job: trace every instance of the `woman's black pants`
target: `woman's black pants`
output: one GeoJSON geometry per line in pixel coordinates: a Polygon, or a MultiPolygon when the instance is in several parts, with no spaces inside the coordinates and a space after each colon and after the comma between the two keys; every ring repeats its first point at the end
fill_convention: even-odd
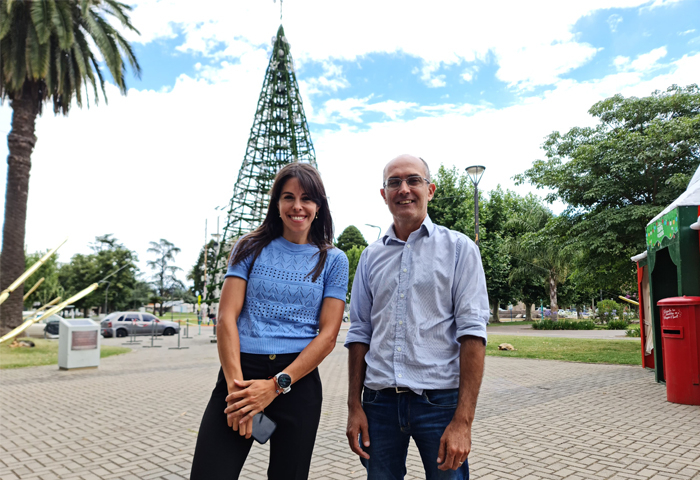
{"type": "MultiPolygon", "coordinates": [[[[268,479],[307,479],[321,411],[322,389],[318,368],[293,384],[290,393],[279,395],[263,412],[278,425],[270,440],[270,460],[268,470],[268,479]]],[[[228,426],[224,410],[226,406],[227,386],[223,371],[219,371],[218,380],[202,419],[197,441],[190,480],[238,479],[241,470],[254,440],[245,438],[228,426]]],[[[276,355],[241,354],[241,365],[244,379],[267,379],[282,371],[297,357],[299,353],[276,355]]]]}

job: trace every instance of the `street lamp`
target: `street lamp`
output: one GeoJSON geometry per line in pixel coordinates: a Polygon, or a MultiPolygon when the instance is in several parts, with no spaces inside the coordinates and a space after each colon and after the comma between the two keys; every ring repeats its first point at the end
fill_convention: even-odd
{"type": "Polygon", "coordinates": [[[379,230],[377,240],[380,238],[382,230],[381,227],[375,225],[369,224],[364,224],[367,226],[374,227],[372,228],[377,228],[379,230]]]}
{"type": "Polygon", "coordinates": [[[474,194],[475,216],[475,242],[478,246],[479,242],[479,219],[478,212],[479,214],[478,195],[478,185],[483,175],[485,167],[480,165],[475,165],[466,168],[466,171],[471,181],[474,186],[474,194]]]}

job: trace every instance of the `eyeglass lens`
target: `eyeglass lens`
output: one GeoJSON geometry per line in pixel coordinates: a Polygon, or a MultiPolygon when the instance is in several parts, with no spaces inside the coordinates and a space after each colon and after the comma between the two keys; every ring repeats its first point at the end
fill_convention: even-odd
{"type": "Polygon", "coordinates": [[[409,187],[418,187],[423,183],[424,179],[419,176],[410,176],[405,179],[395,178],[389,178],[386,182],[386,186],[392,189],[399,188],[404,180],[409,187]]]}

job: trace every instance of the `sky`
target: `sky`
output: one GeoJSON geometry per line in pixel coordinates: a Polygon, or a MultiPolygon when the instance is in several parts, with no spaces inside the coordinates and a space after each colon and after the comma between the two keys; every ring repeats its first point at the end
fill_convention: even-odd
{"type": "MultiPolygon", "coordinates": [[[[594,103],[614,95],[645,96],[673,85],[698,83],[700,63],[700,3],[696,0],[568,0],[464,2],[459,0],[330,2],[321,0],[285,0],[281,23],[279,0],[246,1],[200,0],[194,9],[191,0],[145,0],[132,2],[131,20],[141,34],[128,34],[143,70],[140,79],[128,73],[128,94],[122,97],[112,83],[107,86],[108,102],[72,109],[67,117],[54,116],[48,107],[37,121],[28,200],[26,247],[29,252],[51,249],[68,236],[69,240],[60,250],[59,261],[68,262],[75,253],[88,253],[96,235],[111,234],[137,255],[144,280],[150,280],[148,244],[164,237],[182,250],[175,259],[183,274],[192,268],[207,236],[224,227],[224,213],[217,209],[229,203],[245,150],[271,49],[271,40],[282,22],[290,46],[319,168],[328,194],[337,236],[349,225],[357,226],[369,242],[379,234],[392,220],[379,192],[383,165],[404,152],[425,158],[433,172],[443,165],[463,170],[474,163],[487,167],[478,188],[487,192],[499,186],[519,192],[545,194],[529,185],[514,186],[513,177],[544,157],[541,146],[548,133],[597,124],[587,111],[594,103]]],[[[11,127],[11,105],[0,105],[0,133],[6,135],[11,127]]],[[[1,168],[0,196],[4,212],[6,168],[1,168]]],[[[0,156],[7,158],[7,146],[2,142],[0,156]]]]}

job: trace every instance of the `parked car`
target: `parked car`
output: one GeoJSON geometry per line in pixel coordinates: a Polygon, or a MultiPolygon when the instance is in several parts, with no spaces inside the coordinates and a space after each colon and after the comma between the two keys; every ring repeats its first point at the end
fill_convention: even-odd
{"type": "Polygon", "coordinates": [[[173,335],[179,332],[179,325],[175,322],[161,320],[151,314],[139,312],[115,312],[106,316],[100,324],[102,336],[106,338],[113,337],[125,337],[131,335],[173,335]]]}
{"type": "MultiPolygon", "coordinates": [[[[21,335],[25,337],[44,338],[55,339],[59,337],[58,332],[58,324],[62,318],[55,314],[53,314],[45,319],[44,319],[29,326],[21,335]]],[[[28,312],[23,312],[24,317],[30,313],[28,312]]]]}

